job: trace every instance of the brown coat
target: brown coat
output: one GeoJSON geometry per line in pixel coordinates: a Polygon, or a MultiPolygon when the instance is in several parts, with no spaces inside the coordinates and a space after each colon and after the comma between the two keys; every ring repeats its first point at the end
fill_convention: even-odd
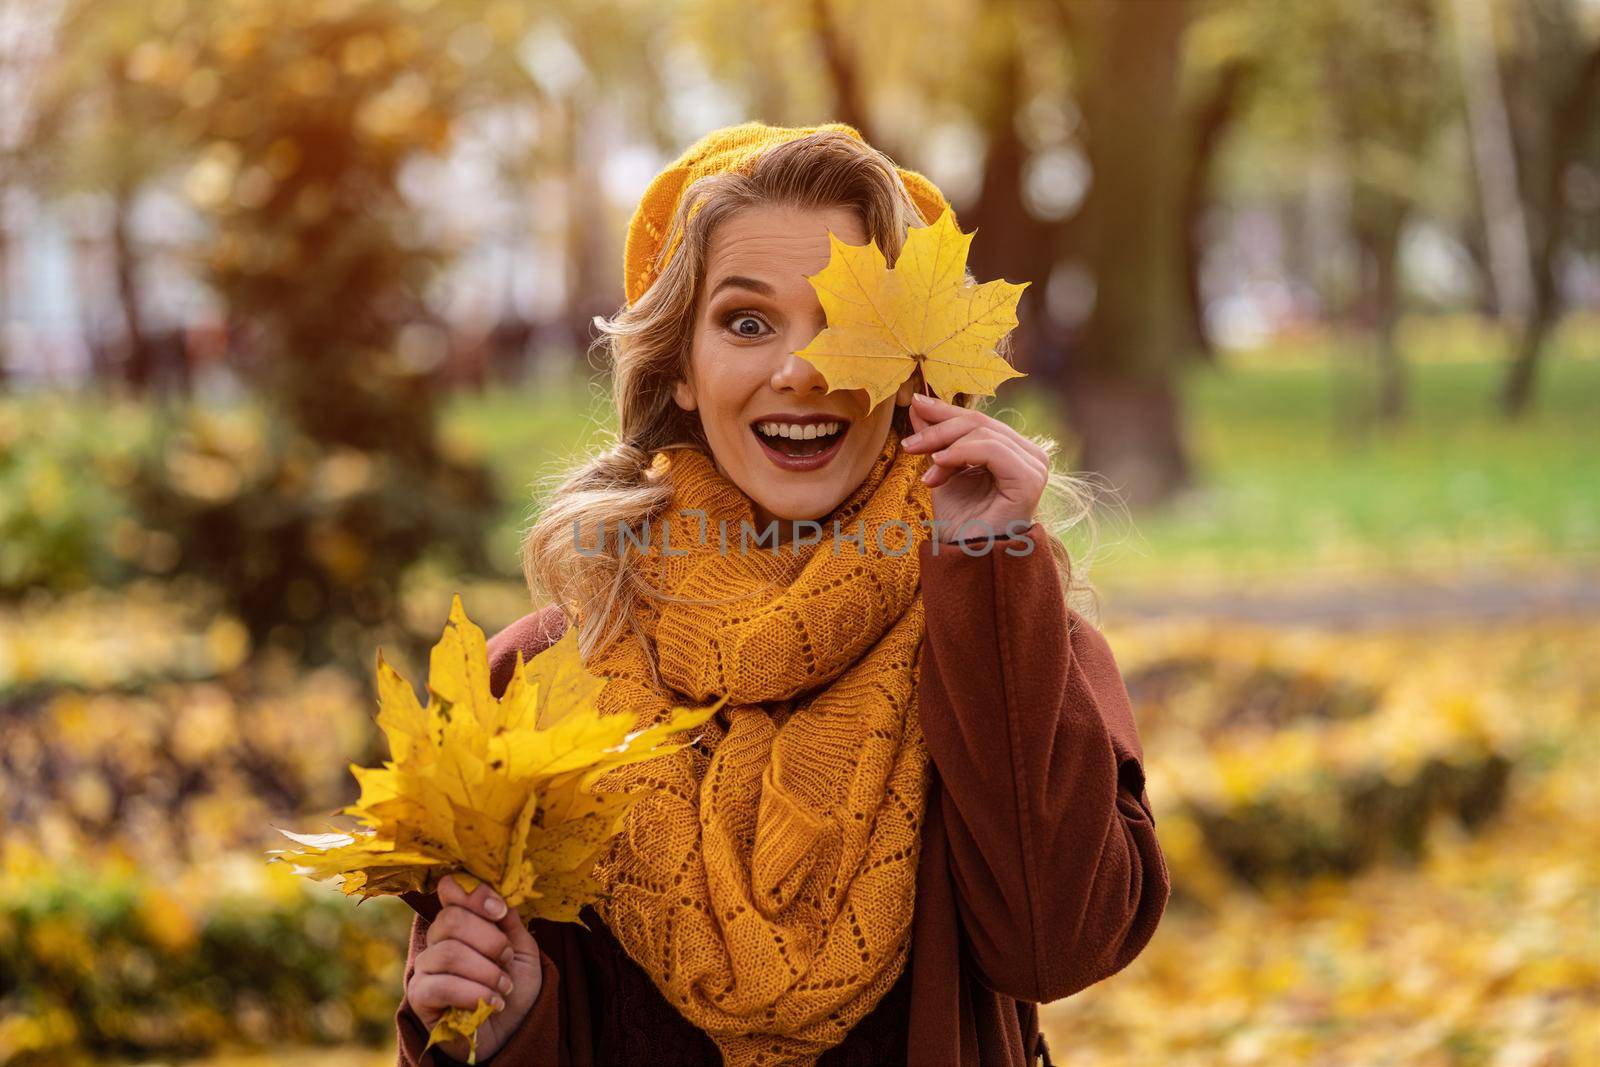
{"type": "MultiPolygon", "coordinates": [[[[935,773],[928,797],[909,962],[903,982],[852,1031],[830,1062],[873,1062],[890,1043],[906,1064],[1021,1067],[1044,1055],[1035,1005],[1065,997],[1121,970],[1145,947],[1163,914],[1171,886],[1144,783],[1142,750],[1123,681],[1104,636],[1065,604],[1042,526],[1034,526],[1026,541],[1002,540],[981,556],[951,544],[920,546],[926,630],[919,695],[921,723],[935,773]]],[[[650,987],[639,995],[641,972],[623,957],[620,968],[605,932],[535,920],[531,927],[542,950],[543,990],[523,1026],[492,1060],[494,1067],[615,1063],[620,1049],[648,1049],[654,1062],[717,1062],[713,1045],[675,1045],[677,1057],[633,1033],[667,1003],[650,987]]],[[[559,637],[566,623],[550,608],[526,616],[489,642],[494,689],[504,688],[517,650],[529,658],[559,637]]],[[[396,1015],[402,1067],[453,1062],[422,1050],[427,1034],[403,999],[396,1015]]],[[[407,896],[416,910],[406,980],[438,904],[432,896],[407,896]]]]}

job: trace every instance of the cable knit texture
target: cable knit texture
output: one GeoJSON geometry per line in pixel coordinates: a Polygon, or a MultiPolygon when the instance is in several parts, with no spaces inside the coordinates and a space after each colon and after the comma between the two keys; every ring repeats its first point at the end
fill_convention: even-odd
{"type": "Polygon", "coordinates": [[[807,546],[758,544],[750,501],[697,449],[668,452],[674,498],[638,562],[645,581],[680,598],[718,600],[708,604],[647,597],[634,617],[654,646],[663,689],[654,688],[648,656],[630,631],[589,659],[588,668],[609,680],[598,698],[602,713],[632,714],[641,729],[666,717],[673,706],[727,695],[728,703],[695,744],[663,759],[619,769],[599,781],[599,788],[651,787],[595,870],[608,895],[596,908],[621,944],[674,1006],[715,1041],[730,1065],[809,1063],[841,1040],[896,982],[909,947],[929,761],[917,715],[918,655],[924,632],[918,552],[931,512],[930,492],[920,479],[926,458],[904,452],[892,431],[866,479],[821,525],[828,535],[807,546]],[[832,539],[834,521],[843,533],[861,532],[860,544],[832,539]]]}
{"type": "MultiPolygon", "coordinates": [[[[650,182],[630,221],[625,244],[625,289],[629,304],[636,303],[658,276],[681,242],[681,232],[668,232],[682,196],[700,177],[723,172],[748,172],[762,152],[782,143],[821,131],[840,131],[862,142],[861,133],[845,123],[831,123],[810,127],[778,127],[755,121],[714,130],[688,147],[677,159],[650,182]]],[[[949,206],[940,190],[927,178],[915,170],[895,168],[925,223],[933,223],[949,206]]]]}

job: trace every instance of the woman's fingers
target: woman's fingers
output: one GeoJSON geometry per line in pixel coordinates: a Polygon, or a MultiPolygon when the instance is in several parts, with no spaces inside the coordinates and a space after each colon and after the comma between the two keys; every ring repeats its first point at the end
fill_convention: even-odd
{"type": "MultiPolygon", "coordinates": [[[[924,414],[924,407],[914,401],[907,408],[909,418],[913,427],[913,437],[919,434],[932,424],[924,414]]],[[[906,441],[912,439],[908,437],[906,441]]]]}
{"type": "Polygon", "coordinates": [[[514,982],[503,968],[460,941],[447,940],[427,948],[418,954],[415,966],[417,973],[449,974],[464,978],[507,995],[513,991],[514,982]]]}
{"type": "Polygon", "coordinates": [[[512,952],[519,956],[530,956],[537,961],[538,955],[538,946],[531,932],[518,912],[512,909],[496,924],[505,935],[512,952]]]}
{"type": "Polygon", "coordinates": [[[912,423],[917,432],[903,440],[902,445],[908,452],[927,453],[948,447],[965,435],[981,428],[988,428],[1008,438],[1048,468],[1049,456],[1045,449],[1005,423],[984,413],[950,404],[918,393],[910,409],[912,423]]]}
{"type": "MultiPolygon", "coordinates": [[[[437,889],[437,894],[442,904],[449,904],[464,905],[471,896],[462,886],[453,873],[440,879],[437,889]]],[[[479,890],[484,887],[480,883],[479,890]]]]}
{"type": "Polygon", "coordinates": [[[481,883],[468,894],[461,886],[453,874],[440,880],[438,894],[441,904],[462,906],[481,915],[491,922],[497,922],[506,916],[509,910],[503,899],[486,883],[481,883]]]}
{"type": "Polygon", "coordinates": [[[475,981],[451,974],[430,973],[414,975],[407,994],[412,1006],[425,1021],[429,1021],[449,1008],[474,1009],[480,1000],[488,1002],[497,1012],[505,1007],[504,998],[495,990],[475,981]]]}
{"type": "Polygon", "coordinates": [[[972,411],[963,416],[954,416],[938,423],[928,423],[914,434],[902,440],[902,445],[907,452],[922,453],[931,452],[948,446],[964,435],[983,425],[984,414],[972,411]]]}
{"type": "Polygon", "coordinates": [[[930,427],[941,424],[953,417],[964,414],[974,414],[973,409],[965,408],[939,400],[927,394],[918,393],[913,395],[908,411],[913,425],[919,437],[930,427]]]}
{"type": "MultiPolygon", "coordinates": [[[[948,446],[936,450],[929,456],[934,464],[955,465],[971,464],[972,447],[979,445],[997,445],[1018,459],[1024,467],[1045,476],[1048,476],[1048,463],[1037,456],[1012,435],[999,428],[987,426],[978,426],[959,437],[948,446]]],[[[979,450],[982,455],[1000,455],[991,448],[979,450]]]]}
{"type": "Polygon", "coordinates": [[[935,453],[925,482],[932,488],[937,487],[971,465],[986,468],[1001,490],[1021,490],[1030,495],[1036,483],[1041,489],[1048,475],[1047,467],[1028,452],[999,434],[981,429],[963,437],[947,448],[935,453]]]}
{"type": "Polygon", "coordinates": [[[446,940],[461,941],[489,960],[508,963],[515,949],[504,928],[459,905],[452,905],[444,908],[429,925],[426,934],[427,943],[431,946],[446,940]]]}

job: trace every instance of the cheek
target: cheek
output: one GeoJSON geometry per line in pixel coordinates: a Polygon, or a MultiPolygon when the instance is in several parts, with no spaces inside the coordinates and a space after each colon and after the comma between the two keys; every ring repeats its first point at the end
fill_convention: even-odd
{"type": "Polygon", "coordinates": [[[881,448],[890,430],[896,408],[892,399],[883,403],[879,409],[872,410],[865,421],[863,428],[869,431],[868,438],[864,443],[874,449],[881,448]]]}
{"type": "Polygon", "coordinates": [[[742,410],[752,396],[767,379],[758,359],[748,350],[712,344],[697,354],[696,376],[703,402],[708,407],[719,412],[733,412],[742,410]]]}

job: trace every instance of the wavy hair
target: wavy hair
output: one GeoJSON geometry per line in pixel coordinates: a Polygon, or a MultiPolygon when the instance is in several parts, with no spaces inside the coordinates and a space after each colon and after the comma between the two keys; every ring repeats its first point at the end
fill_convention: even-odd
{"type": "MultiPolygon", "coordinates": [[[[611,445],[557,478],[538,517],[523,536],[522,567],[531,591],[559,605],[568,619],[579,619],[579,649],[585,658],[630,628],[644,644],[651,664],[654,654],[632,617],[638,597],[683,599],[648,585],[619,538],[583,537],[583,543],[600,545],[579,550],[579,530],[641,528],[661,516],[673,497],[669,471],[654,464],[655,453],[679,447],[711,451],[696,413],[682,411],[673,400],[672,385],[688,375],[692,336],[711,238],[718,225],[743,210],[768,204],[806,208],[843,207],[854,210],[891,265],[900,253],[909,227],[922,221],[892,161],[881,152],[840,131],[821,131],[779,144],[760,155],[747,173],[718,173],[701,178],[684,191],[673,218],[655,280],[640,298],[611,317],[593,319],[601,335],[594,343],[609,359],[617,428],[611,445]]],[[[1090,556],[1097,539],[1092,481],[1054,470],[1053,462],[1041,521],[1051,533],[1050,548],[1070,602],[1085,597],[1085,611],[1096,599],[1084,566],[1076,569],[1060,535],[1082,523],[1090,533],[1090,556]]],[[[902,437],[914,432],[906,409],[897,408],[891,425],[902,437]]],[[[1058,446],[1049,438],[1033,437],[1053,458],[1058,446]]],[[[954,403],[976,408],[975,398],[960,393],[954,403]]],[[[999,351],[1009,356],[1009,337],[999,351]]]]}

